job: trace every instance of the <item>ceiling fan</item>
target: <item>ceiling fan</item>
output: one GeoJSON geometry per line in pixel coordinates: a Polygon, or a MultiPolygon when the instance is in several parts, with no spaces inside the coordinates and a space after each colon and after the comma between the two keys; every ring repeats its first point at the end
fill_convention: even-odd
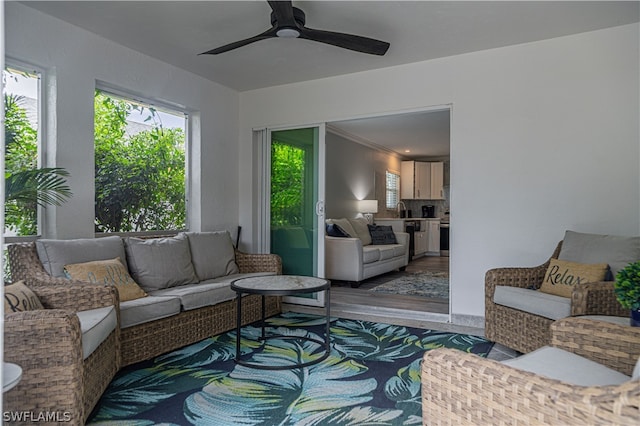
{"type": "Polygon", "coordinates": [[[266,31],[253,37],[225,45],[200,54],[219,54],[262,40],[275,37],[290,38],[301,38],[331,45],[359,52],[381,56],[386,53],[390,45],[389,43],[365,37],[342,33],[312,29],[305,26],[305,13],[300,9],[293,6],[291,1],[268,1],[271,8],[271,21],[272,27],[266,31]]]}

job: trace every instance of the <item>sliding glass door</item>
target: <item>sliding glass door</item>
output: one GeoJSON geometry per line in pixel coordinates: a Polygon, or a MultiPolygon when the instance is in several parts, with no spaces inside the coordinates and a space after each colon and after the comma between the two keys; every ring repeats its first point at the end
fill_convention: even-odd
{"type": "MultiPolygon", "coordinates": [[[[267,231],[261,234],[268,242],[264,241],[262,246],[281,257],[283,264],[283,274],[324,277],[324,125],[314,127],[288,129],[268,130],[263,151],[265,157],[263,175],[267,181],[262,185],[263,195],[263,211],[269,219],[261,221],[267,231]]],[[[317,306],[324,306],[324,293],[314,293],[297,297],[286,297],[285,302],[317,306]]]]}

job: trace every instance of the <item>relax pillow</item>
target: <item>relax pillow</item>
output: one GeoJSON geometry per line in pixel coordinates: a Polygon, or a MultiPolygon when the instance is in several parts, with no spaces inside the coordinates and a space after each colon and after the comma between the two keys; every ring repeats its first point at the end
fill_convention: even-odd
{"type": "Polygon", "coordinates": [[[190,248],[192,262],[196,274],[201,281],[205,280],[238,273],[239,269],[235,259],[235,250],[230,235],[226,230],[219,232],[188,232],[184,233],[188,240],[190,248]]]}
{"type": "Polygon", "coordinates": [[[127,261],[123,242],[121,237],[117,236],[111,236],[102,238],[78,239],[64,240],[42,239],[36,241],[36,249],[40,260],[44,268],[51,276],[58,277],[65,277],[64,266],[68,264],[82,263],[91,261],[112,259],[118,257],[126,268],[127,266],[127,261]]]}
{"type": "Polygon", "coordinates": [[[347,219],[352,226],[356,233],[356,235],[362,242],[363,246],[370,245],[371,243],[371,236],[369,232],[367,219],[363,218],[355,218],[351,219],[347,219]]]}
{"type": "Polygon", "coordinates": [[[372,244],[374,245],[397,244],[397,241],[395,235],[391,226],[375,225],[367,225],[371,236],[372,244]]]}
{"type": "Polygon", "coordinates": [[[539,291],[546,293],[564,297],[571,297],[572,291],[574,286],[590,282],[596,282],[603,281],[608,269],[607,263],[593,264],[583,264],[555,259],[551,259],[550,263],[539,291]]]}
{"type": "Polygon", "coordinates": [[[4,313],[29,311],[32,310],[44,309],[44,307],[35,293],[25,285],[23,281],[18,281],[18,282],[4,287],[4,313]]]}
{"type": "Polygon", "coordinates": [[[144,239],[129,237],[125,239],[125,246],[129,268],[134,279],[145,291],[149,292],[175,286],[199,282],[198,278],[195,273],[191,259],[190,247],[186,235],[182,234],[175,237],[144,239]]]}
{"type": "Polygon", "coordinates": [[[107,260],[65,265],[64,269],[68,277],[72,279],[89,283],[115,286],[119,294],[120,302],[146,297],[147,295],[130,276],[127,270],[118,258],[107,260]]]}
{"type": "Polygon", "coordinates": [[[612,276],[607,277],[610,279],[614,278],[619,271],[630,263],[640,260],[640,237],[628,237],[580,233],[571,231],[566,231],[559,256],[560,260],[592,264],[595,263],[608,263],[611,269],[612,276]]]}

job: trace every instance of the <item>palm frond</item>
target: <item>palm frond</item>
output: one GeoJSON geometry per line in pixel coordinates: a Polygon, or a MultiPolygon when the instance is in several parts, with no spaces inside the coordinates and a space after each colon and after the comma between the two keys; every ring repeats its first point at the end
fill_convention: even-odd
{"type": "Polygon", "coordinates": [[[68,172],[61,168],[41,168],[17,172],[5,176],[5,201],[14,201],[19,205],[23,205],[36,204],[41,206],[52,205],[60,205],[73,195],[70,188],[66,183],[65,177],[69,176],[68,172]]]}

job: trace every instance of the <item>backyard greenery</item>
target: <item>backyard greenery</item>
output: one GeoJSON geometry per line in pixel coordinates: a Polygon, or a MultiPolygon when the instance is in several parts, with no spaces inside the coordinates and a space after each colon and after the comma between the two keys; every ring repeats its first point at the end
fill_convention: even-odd
{"type": "Polygon", "coordinates": [[[125,232],[176,229],[185,229],[186,223],[185,158],[185,136],[181,128],[164,129],[154,109],[141,107],[96,90],[94,103],[95,113],[95,220],[96,232],[125,232]],[[127,117],[135,110],[147,113],[148,128],[138,132],[127,132],[127,117]]]}

